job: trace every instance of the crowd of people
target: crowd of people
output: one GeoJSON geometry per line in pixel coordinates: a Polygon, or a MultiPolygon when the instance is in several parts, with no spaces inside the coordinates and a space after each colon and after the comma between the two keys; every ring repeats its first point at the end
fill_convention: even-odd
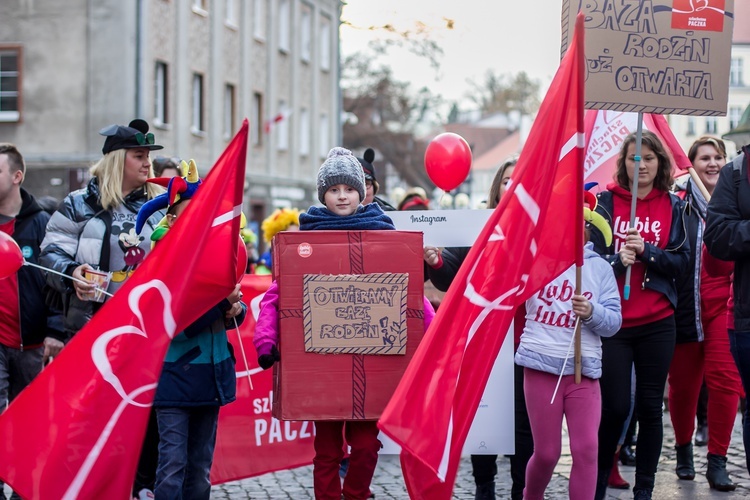
{"type": "MultiPolygon", "coordinates": [[[[700,390],[705,383],[708,397],[707,479],[711,488],[727,492],[737,488],[727,471],[727,452],[738,405],[750,383],[750,181],[746,148],[728,164],[725,143],[711,136],[698,139],[687,152],[696,175],[674,182],[669,154],[655,134],[643,132],[639,151],[634,133],[623,141],[612,183],[600,190],[588,208],[580,291],[549,301],[535,294],[515,316],[515,453],[511,458],[512,498],[542,499],[559,457],[562,422],[566,418],[573,462],[569,485],[571,498],[604,498],[607,487],[630,487],[619,475],[617,463],[629,427],[636,425],[634,499],[652,498],[663,441],[663,396],[668,381],[668,406],[676,441],[676,476],[681,480],[695,479],[693,437],[700,390]],[[575,380],[574,363],[567,353],[577,325],[581,328],[582,371],[580,383],[575,380]],[[562,326],[537,313],[543,308],[575,320],[562,326]],[[635,218],[630,217],[635,196],[635,218]]],[[[13,144],[0,144],[0,230],[16,239],[26,259],[61,274],[48,273],[25,267],[0,283],[0,401],[3,409],[27,386],[139,267],[155,245],[183,215],[201,183],[196,167],[165,156],[152,160],[149,153],[161,149],[145,121],[137,119],[128,124],[105,127],[102,157],[92,168],[89,183],[46,209],[22,187],[26,168],[20,151],[13,144]],[[178,193],[166,192],[154,178],[183,177],[178,193]]],[[[238,283],[232,293],[173,339],[161,374],[133,488],[135,498],[209,498],[211,469],[219,407],[235,400],[234,360],[227,346],[226,331],[243,321],[247,309],[238,283]]],[[[317,173],[318,207],[276,210],[260,226],[269,251],[259,255],[256,234],[246,229],[241,235],[248,249],[247,272],[271,274],[273,237],[283,230],[395,230],[388,210],[428,210],[429,198],[417,188],[406,192],[395,207],[380,197],[372,148],[358,158],[345,148],[333,148],[317,173]]],[[[375,421],[315,421],[314,492],[318,499],[368,499],[380,445],[375,421]]],[[[274,281],[262,301],[254,338],[260,367],[268,368],[279,362],[278,287],[274,281]]],[[[440,291],[449,289],[470,248],[423,247],[425,277],[440,291]]],[[[471,459],[478,500],[495,498],[497,455],[474,455],[471,459]]],[[[494,210],[506,192],[518,157],[510,158],[499,167],[487,196],[486,207],[494,210]]],[[[546,286],[560,290],[575,281],[576,270],[573,266],[546,286]]],[[[427,329],[439,303],[424,299],[424,324],[427,329]]],[[[750,463],[750,418],[745,418],[743,432],[748,467],[750,463]]]]}

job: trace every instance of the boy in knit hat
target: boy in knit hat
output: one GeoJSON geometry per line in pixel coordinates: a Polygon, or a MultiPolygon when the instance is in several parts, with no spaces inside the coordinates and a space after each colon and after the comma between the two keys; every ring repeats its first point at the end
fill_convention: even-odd
{"type": "MultiPolygon", "coordinates": [[[[341,421],[316,421],[314,469],[313,473],[315,498],[337,500],[343,497],[347,499],[367,499],[370,495],[369,488],[377,462],[378,451],[381,447],[376,421],[359,420],[341,421]],[[344,454],[344,434],[351,449],[349,468],[342,486],[338,471],[344,454]]],[[[333,148],[318,172],[317,183],[318,198],[326,207],[312,207],[305,213],[300,214],[300,231],[321,230],[395,230],[392,221],[377,204],[362,205],[365,195],[365,178],[360,164],[350,151],[343,148],[333,148]]],[[[279,290],[275,281],[266,293],[261,305],[255,331],[254,344],[259,355],[258,362],[262,368],[270,368],[280,357],[277,345],[279,340],[278,319],[279,290]]],[[[425,298],[424,303],[425,330],[429,325],[435,313],[430,304],[425,298]]]]}

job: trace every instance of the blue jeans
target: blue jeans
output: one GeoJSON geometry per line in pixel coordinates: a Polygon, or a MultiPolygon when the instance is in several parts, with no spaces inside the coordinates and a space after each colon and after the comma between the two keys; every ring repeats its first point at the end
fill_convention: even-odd
{"type": "Polygon", "coordinates": [[[155,491],[155,498],[162,500],[194,499],[199,500],[209,500],[211,487],[210,474],[215,444],[219,410],[219,406],[201,406],[197,407],[157,407],[156,411],[159,433],[159,455],[155,491]]]}
{"type": "MultiPolygon", "coordinates": [[[[728,331],[730,350],[738,370],[746,396],[750,394],[750,331],[737,331],[730,329],[728,331]]],[[[750,473],[750,408],[746,405],[745,412],[743,416],[743,439],[746,458],[746,467],[750,473]]]]}

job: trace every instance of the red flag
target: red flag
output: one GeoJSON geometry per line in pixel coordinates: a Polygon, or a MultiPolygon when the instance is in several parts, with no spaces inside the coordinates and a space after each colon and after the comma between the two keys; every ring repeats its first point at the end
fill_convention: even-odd
{"type": "MultiPolygon", "coordinates": [[[[613,176],[616,170],[616,161],[622,144],[626,136],[637,131],[637,113],[597,110],[586,110],[585,118],[586,151],[584,169],[584,181],[589,182],[597,182],[602,190],[613,180],[613,176]]],[[[672,175],[677,176],[682,175],[691,164],[671,130],[668,123],[663,115],[644,113],[643,118],[643,129],[655,133],[664,145],[672,163],[672,175]]]]}
{"type": "Polygon", "coordinates": [[[136,467],[157,382],[171,338],[228,295],[239,280],[237,266],[238,242],[246,157],[248,124],[246,119],[241,129],[214,166],[184,214],[138,270],[61,352],[60,356],[28,386],[0,417],[0,477],[24,498],[45,499],[103,498],[130,499],[136,467]]]}
{"type": "Polygon", "coordinates": [[[693,166],[672,132],[666,119],[663,115],[653,114],[649,114],[648,117],[644,117],[644,121],[650,121],[649,125],[649,129],[657,135],[667,150],[672,164],[672,172],[674,176],[683,175],[688,168],[693,166]]]}
{"type": "Polygon", "coordinates": [[[284,109],[272,118],[266,121],[264,125],[264,130],[266,134],[269,134],[274,127],[281,122],[287,119],[291,114],[291,109],[284,109]]]}
{"type": "Polygon", "coordinates": [[[579,15],[572,44],[562,62],[541,107],[513,175],[511,185],[472,248],[439,309],[437,315],[379,421],[379,427],[402,447],[401,463],[411,499],[450,499],[463,446],[493,364],[503,342],[517,306],[576,261],[583,249],[577,234],[582,232],[583,87],[584,83],[583,18],[579,15]]]}

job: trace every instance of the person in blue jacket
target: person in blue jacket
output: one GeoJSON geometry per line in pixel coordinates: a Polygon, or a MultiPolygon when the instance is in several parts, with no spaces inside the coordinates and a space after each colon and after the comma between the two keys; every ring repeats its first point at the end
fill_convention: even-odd
{"type": "MultiPolygon", "coordinates": [[[[236,397],[235,359],[227,337],[227,329],[234,328],[243,322],[247,308],[241,301],[242,293],[238,283],[231,294],[174,337],[167,352],[154,400],[159,433],[158,462],[154,495],[156,499],[210,499],[210,473],[215,445],[219,408],[234,401],[236,397]]],[[[188,189],[174,196],[164,196],[143,207],[139,220],[145,220],[155,211],[163,207],[158,203],[173,200],[168,207],[166,219],[152,234],[151,239],[158,242],[182,215],[200,183],[195,165],[191,161],[191,171],[185,179],[188,189]]]]}

